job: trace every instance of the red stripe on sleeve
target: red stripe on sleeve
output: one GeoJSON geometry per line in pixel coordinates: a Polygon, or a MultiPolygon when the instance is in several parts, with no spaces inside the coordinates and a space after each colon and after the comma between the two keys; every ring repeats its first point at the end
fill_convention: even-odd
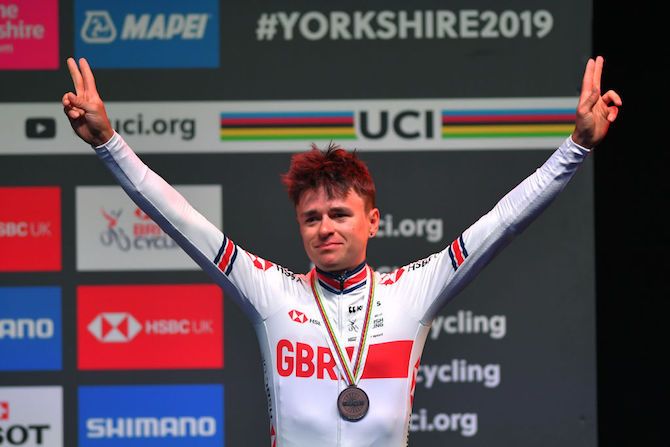
{"type": "Polygon", "coordinates": [[[219,269],[225,272],[226,267],[227,269],[228,263],[229,261],[234,248],[234,243],[229,239],[228,239],[226,248],[221,260],[219,264],[218,265],[219,269]]]}
{"type": "Polygon", "coordinates": [[[458,239],[457,239],[452,242],[452,249],[456,258],[456,260],[459,267],[464,261],[464,260],[459,243],[458,244],[458,239]]]}

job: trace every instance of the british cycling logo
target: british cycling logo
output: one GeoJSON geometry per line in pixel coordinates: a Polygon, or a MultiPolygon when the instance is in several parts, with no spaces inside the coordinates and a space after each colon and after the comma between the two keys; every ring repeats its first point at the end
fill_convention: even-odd
{"type": "Polygon", "coordinates": [[[127,252],[132,249],[139,250],[178,250],[177,244],[166,234],[145,214],[137,208],[133,214],[136,220],[126,225],[128,232],[120,225],[123,212],[123,208],[106,210],[101,208],[101,213],[107,224],[107,228],[100,233],[100,242],[105,247],[113,247],[123,252],[127,252]]]}
{"type": "Polygon", "coordinates": [[[122,312],[116,313],[102,313],[95,317],[93,321],[89,324],[87,328],[92,335],[101,342],[108,343],[130,342],[142,330],[142,326],[138,320],[134,318],[131,314],[122,312]]]}
{"type": "Polygon", "coordinates": [[[86,12],[84,24],[81,30],[81,37],[84,42],[94,44],[103,44],[112,42],[116,39],[117,31],[112,19],[108,11],[100,10],[86,12]]]}

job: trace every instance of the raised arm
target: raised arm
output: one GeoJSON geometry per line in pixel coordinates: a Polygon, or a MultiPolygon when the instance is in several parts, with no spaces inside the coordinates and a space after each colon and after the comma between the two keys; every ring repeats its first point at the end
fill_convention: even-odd
{"type": "Polygon", "coordinates": [[[577,111],[574,131],[542,166],[502,198],[491,211],[482,217],[453,241],[445,250],[428,258],[424,268],[408,272],[405,277],[415,276],[414,281],[427,284],[424,295],[412,298],[414,310],[423,323],[428,324],[445,303],[462,290],[495,255],[501,249],[537,217],[556,197],[563,190],[591,149],[603,140],[611,123],[615,121],[622,102],[618,94],[612,90],[600,95],[600,82],[603,64],[603,57],[588,60],[584,75],[577,111]]]}
{"type": "Polygon", "coordinates": [[[274,274],[259,276],[261,271],[253,266],[257,259],[235,244],[188,203],[185,198],[162,178],[145,165],[118,133],[114,132],[105,110],[104,104],[97,91],[92,71],[85,59],[80,59],[79,67],[71,57],[67,62],[74,85],[76,93],[68,92],[63,97],[64,110],[74,130],[81,139],[94,146],[97,155],[105,164],[129,197],[169,235],[173,238],[186,253],[240,305],[253,322],[258,322],[271,312],[274,305],[268,298],[273,295],[268,291],[285,280],[286,275],[279,271],[274,274]]]}

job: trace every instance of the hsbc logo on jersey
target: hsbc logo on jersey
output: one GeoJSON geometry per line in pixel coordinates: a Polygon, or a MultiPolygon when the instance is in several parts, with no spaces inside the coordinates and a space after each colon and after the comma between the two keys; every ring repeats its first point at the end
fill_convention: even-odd
{"type": "Polygon", "coordinates": [[[304,313],[297,310],[292,310],[288,312],[289,317],[294,321],[300,323],[305,323],[308,319],[304,313]]]}
{"type": "Polygon", "coordinates": [[[112,343],[117,342],[129,342],[141,331],[142,325],[131,315],[127,313],[102,313],[95,318],[88,326],[89,332],[95,336],[99,341],[112,343]]]}
{"type": "Polygon", "coordinates": [[[0,402],[0,420],[8,420],[9,418],[9,403],[7,402],[0,402]]]}
{"type": "Polygon", "coordinates": [[[212,285],[143,285],[139,286],[82,286],[77,289],[78,312],[78,368],[84,370],[117,369],[188,369],[223,368],[223,298],[220,288],[212,285]]]}
{"type": "Polygon", "coordinates": [[[273,263],[248,252],[246,252],[252,261],[253,265],[258,269],[265,271],[267,270],[274,265],[273,263]]]}

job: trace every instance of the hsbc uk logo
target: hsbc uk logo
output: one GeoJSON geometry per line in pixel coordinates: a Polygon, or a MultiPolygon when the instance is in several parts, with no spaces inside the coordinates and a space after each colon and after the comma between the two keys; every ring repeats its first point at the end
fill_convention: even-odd
{"type": "Polygon", "coordinates": [[[126,343],[132,341],[143,329],[146,335],[169,335],[214,334],[213,320],[168,319],[148,320],[143,324],[130,314],[125,312],[110,312],[100,314],[93,319],[87,328],[92,335],[102,343],[126,343]]]}
{"type": "Polygon", "coordinates": [[[9,418],[9,402],[0,402],[0,420],[8,420],[9,418]]]}
{"type": "Polygon", "coordinates": [[[130,342],[142,329],[142,325],[130,314],[126,313],[102,313],[95,318],[88,326],[88,331],[100,341],[106,343],[130,342]]]}
{"type": "Polygon", "coordinates": [[[186,285],[79,286],[77,290],[78,310],[78,368],[84,370],[117,369],[144,369],[223,368],[223,297],[220,289],[214,285],[186,285]]]}

